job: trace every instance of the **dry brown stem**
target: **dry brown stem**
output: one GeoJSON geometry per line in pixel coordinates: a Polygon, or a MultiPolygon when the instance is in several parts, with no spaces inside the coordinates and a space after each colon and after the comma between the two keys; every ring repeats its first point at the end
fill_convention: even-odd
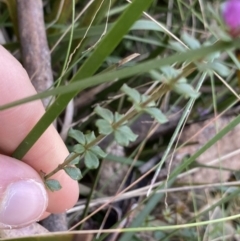
{"type": "MultiPolygon", "coordinates": [[[[40,0],[17,0],[18,26],[21,45],[22,58],[23,64],[35,88],[39,93],[51,87],[53,83],[53,79],[51,65],[51,57],[46,36],[42,1],[40,0]]],[[[49,99],[45,99],[43,102],[46,107],[48,105],[49,99]]]]}
{"type": "MultiPolygon", "coordinates": [[[[46,90],[50,88],[53,84],[53,78],[51,66],[51,57],[48,45],[45,28],[42,0],[17,0],[18,26],[22,57],[23,64],[37,92],[41,92],[46,90]]],[[[67,230],[66,214],[52,215],[44,221],[42,223],[45,227],[51,231],[63,231],[67,230]],[[59,225],[52,225],[57,223],[59,225]]],[[[42,100],[45,107],[49,104],[50,98],[42,100]]]]}

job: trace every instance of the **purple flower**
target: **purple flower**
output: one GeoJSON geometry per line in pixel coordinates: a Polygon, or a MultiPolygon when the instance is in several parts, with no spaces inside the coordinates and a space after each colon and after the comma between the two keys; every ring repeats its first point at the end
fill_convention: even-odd
{"type": "Polygon", "coordinates": [[[222,16],[225,23],[228,28],[229,32],[232,37],[236,37],[240,35],[240,0],[227,0],[222,6],[222,16]]]}

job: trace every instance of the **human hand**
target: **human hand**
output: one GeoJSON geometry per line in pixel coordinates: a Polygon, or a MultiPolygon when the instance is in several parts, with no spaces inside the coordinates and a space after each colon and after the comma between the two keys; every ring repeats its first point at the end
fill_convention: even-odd
{"type": "MultiPolygon", "coordinates": [[[[40,171],[48,173],[58,166],[69,154],[67,149],[54,127],[50,126],[38,140],[21,161],[15,159],[10,157],[17,147],[42,116],[44,113],[44,108],[40,100],[15,107],[4,111],[0,111],[0,228],[19,227],[23,226],[47,217],[51,213],[59,213],[64,212],[75,204],[78,198],[78,183],[70,178],[64,171],[60,171],[52,177],[60,182],[63,188],[59,191],[55,192],[47,191],[39,174],[40,171]]],[[[9,53],[4,48],[0,46],[0,106],[22,98],[35,94],[36,92],[30,81],[26,72],[18,61],[9,53]]]]}

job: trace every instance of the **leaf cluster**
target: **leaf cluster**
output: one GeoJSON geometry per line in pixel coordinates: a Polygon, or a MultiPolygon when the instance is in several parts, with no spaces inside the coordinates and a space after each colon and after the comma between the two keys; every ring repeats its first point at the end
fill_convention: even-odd
{"type": "Polygon", "coordinates": [[[125,116],[116,112],[113,114],[110,110],[103,108],[98,105],[94,110],[95,113],[99,115],[103,119],[99,119],[95,122],[99,130],[99,133],[104,135],[108,135],[112,133],[113,133],[115,139],[118,144],[124,146],[128,146],[130,142],[134,141],[138,138],[137,137],[127,125],[127,120],[122,121],[124,117],[125,116]]]}
{"type": "MultiPolygon", "coordinates": [[[[73,150],[74,153],[76,153],[84,158],[84,162],[87,168],[90,169],[94,169],[98,168],[99,164],[99,158],[103,158],[107,155],[99,146],[95,145],[91,145],[96,139],[94,132],[84,135],[81,131],[72,129],[70,129],[69,132],[69,136],[76,140],[79,144],[74,145],[73,150]]],[[[74,163],[76,163],[76,160],[74,160],[74,163]]]]}

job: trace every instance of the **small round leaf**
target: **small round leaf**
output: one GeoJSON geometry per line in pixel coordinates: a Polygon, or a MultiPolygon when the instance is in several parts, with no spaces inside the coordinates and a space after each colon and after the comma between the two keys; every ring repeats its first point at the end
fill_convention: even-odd
{"type": "Polygon", "coordinates": [[[64,166],[64,171],[74,180],[80,180],[82,177],[81,171],[76,167],[70,166],[66,166],[65,168],[64,166]]]}
{"type": "Polygon", "coordinates": [[[134,134],[131,129],[127,126],[125,125],[126,126],[122,126],[117,129],[118,131],[122,133],[122,135],[124,135],[126,139],[128,139],[130,141],[135,141],[137,139],[138,135],[134,134]]]}
{"type": "Polygon", "coordinates": [[[180,73],[180,71],[176,69],[171,66],[164,66],[160,68],[163,74],[169,79],[171,79],[177,77],[180,73]]]}
{"type": "Polygon", "coordinates": [[[117,143],[122,146],[127,146],[129,145],[129,141],[127,137],[126,139],[126,135],[120,131],[116,130],[114,133],[114,136],[117,143]]]}
{"type": "Polygon", "coordinates": [[[100,157],[104,158],[108,155],[98,146],[92,146],[90,149],[93,153],[100,157]]]}
{"type": "Polygon", "coordinates": [[[166,117],[158,108],[157,108],[152,107],[148,108],[143,109],[148,113],[160,123],[162,124],[167,122],[169,120],[166,117]]]}
{"type": "MultiPolygon", "coordinates": [[[[75,165],[79,163],[80,159],[80,155],[77,156],[77,157],[73,159],[70,163],[71,165],[75,165]]],[[[64,162],[69,160],[70,159],[77,154],[73,152],[71,153],[70,153],[64,161],[64,162]]]]}
{"type": "Polygon", "coordinates": [[[113,131],[112,127],[106,120],[100,119],[96,121],[96,126],[98,127],[99,131],[100,134],[107,135],[111,134],[113,131]]]}
{"type": "Polygon", "coordinates": [[[215,71],[220,75],[224,77],[225,77],[229,76],[231,71],[230,70],[227,66],[221,63],[214,61],[216,62],[213,62],[207,65],[215,71]]]}
{"type": "Polygon", "coordinates": [[[94,110],[95,114],[96,113],[108,122],[111,123],[113,123],[113,119],[114,119],[113,113],[109,110],[101,107],[98,105],[94,110]]]}
{"type": "Polygon", "coordinates": [[[74,152],[80,154],[84,152],[85,151],[85,147],[84,146],[80,144],[76,144],[75,146],[74,144],[73,151],[74,152]]]}
{"type": "Polygon", "coordinates": [[[90,151],[86,151],[85,158],[85,163],[86,167],[90,169],[94,169],[98,168],[99,164],[99,160],[97,156],[92,152],[90,151]]]}
{"type": "Polygon", "coordinates": [[[88,144],[96,139],[96,137],[93,131],[92,132],[85,135],[85,136],[87,143],[88,144]]]}
{"type": "Polygon", "coordinates": [[[140,93],[135,89],[129,87],[128,85],[124,84],[121,89],[122,91],[123,92],[129,96],[131,100],[135,103],[140,103],[141,99],[140,93]]]}
{"type": "Polygon", "coordinates": [[[72,129],[71,127],[68,133],[68,136],[72,137],[74,139],[79,143],[83,145],[85,145],[85,139],[84,135],[81,131],[72,129]]]}
{"type": "Polygon", "coordinates": [[[45,184],[47,188],[53,192],[53,191],[57,191],[61,189],[62,188],[59,182],[60,181],[58,181],[54,179],[49,179],[45,181],[45,184]]]}
{"type": "MultiPolygon", "coordinates": [[[[123,114],[119,114],[118,112],[115,112],[114,118],[116,123],[117,122],[119,121],[125,116],[123,114]]],[[[126,121],[124,122],[122,123],[125,124],[128,122],[126,121]]]]}
{"type": "Polygon", "coordinates": [[[173,88],[175,92],[177,92],[179,94],[185,96],[183,97],[188,97],[195,98],[199,97],[200,94],[196,91],[194,90],[192,86],[186,83],[179,83],[175,84],[173,88]]]}
{"type": "Polygon", "coordinates": [[[184,43],[190,47],[192,49],[197,49],[201,47],[201,45],[200,43],[197,39],[185,32],[184,32],[181,37],[184,43]]]}

